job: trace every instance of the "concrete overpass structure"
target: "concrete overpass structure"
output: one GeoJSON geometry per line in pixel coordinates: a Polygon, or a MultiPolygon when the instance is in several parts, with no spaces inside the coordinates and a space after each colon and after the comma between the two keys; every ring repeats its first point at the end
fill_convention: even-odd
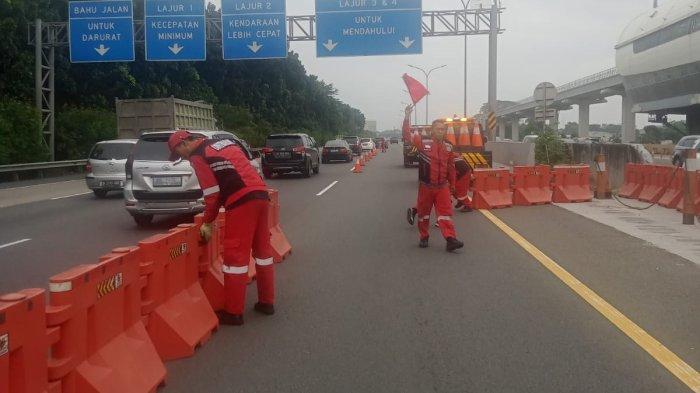
{"type": "MultiPolygon", "coordinates": [[[[590,106],[607,102],[606,98],[613,96],[622,96],[622,109],[623,141],[630,142],[635,139],[635,116],[632,110],[632,103],[625,93],[622,77],[614,67],[557,87],[558,97],[550,107],[558,111],[569,110],[576,106],[579,110],[579,137],[588,137],[590,132],[590,106]]],[[[499,130],[498,134],[502,139],[505,135],[506,126],[509,122],[512,126],[514,140],[519,138],[519,123],[521,119],[526,118],[534,119],[538,105],[534,97],[532,96],[510,104],[501,104],[495,113],[499,119],[499,130]]],[[[555,118],[553,126],[558,122],[555,118]]]]}

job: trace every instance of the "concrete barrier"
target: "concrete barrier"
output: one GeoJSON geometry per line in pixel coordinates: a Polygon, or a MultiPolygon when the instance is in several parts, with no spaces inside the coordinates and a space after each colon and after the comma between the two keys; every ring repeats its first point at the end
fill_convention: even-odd
{"type": "Polygon", "coordinates": [[[595,158],[597,154],[604,154],[606,157],[606,163],[612,189],[617,190],[624,182],[624,174],[626,163],[649,163],[651,155],[646,150],[640,151],[645,148],[641,145],[623,144],[602,144],[580,143],[567,143],[569,149],[572,161],[574,163],[588,164],[591,168],[591,174],[595,177],[596,169],[595,158]]]}
{"type": "Polygon", "coordinates": [[[500,142],[488,141],[484,150],[492,152],[494,162],[512,167],[513,166],[535,166],[535,144],[531,143],[509,142],[500,142]]]}

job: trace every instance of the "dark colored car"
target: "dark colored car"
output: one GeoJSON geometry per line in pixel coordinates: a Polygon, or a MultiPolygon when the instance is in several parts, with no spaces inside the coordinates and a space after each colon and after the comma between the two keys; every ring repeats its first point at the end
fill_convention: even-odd
{"type": "Polygon", "coordinates": [[[269,178],[276,174],[285,174],[293,172],[300,172],[307,178],[313,174],[318,174],[320,170],[321,158],[318,147],[315,140],[306,134],[280,134],[268,136],[265,147],[262,150],[262,170],[265,178],[269,178]]]}
{"type": "Polygon", "coordinates": [[[398,144],[399,142],[399,138],[397,137],[393,137],[390,139],[390,143],[393,144],[398,144]]]}
{"type": "Polygon", "coordinates": [[[378,138],[376,138],[374,139],[375,145],[377,149],[388,148],[388,143],[386,139],[382,137],[378,138]]]}
{"type": "Polygon", "coordinates": [[[328,163],[334,161],[352,162],[353,156],[353,152],[350,146],[347,141],[340,139],[342,140],[334,140],[327,142],[323,149],[322,154],[322,163],[328,163]]]}
{"type": "Polygon", "coordinates": [[[343,138],[349,145],[352,151],[355,155],[360,155],[362,150],[361,145],[361,138],[357,136],[348,136],[343,138]]]}
{"type": "MultiPolygon", "coordinates": [[[[403,149],[404,163],[404,167],[410,167],[415,164],[418,164],[418,150],[410,143],[404,143],[403,149]]],[[[427,151],[430,151],[432,147],[432,137],[425,135],[422,135],[422,139],[425,145],[427,151]]]]}

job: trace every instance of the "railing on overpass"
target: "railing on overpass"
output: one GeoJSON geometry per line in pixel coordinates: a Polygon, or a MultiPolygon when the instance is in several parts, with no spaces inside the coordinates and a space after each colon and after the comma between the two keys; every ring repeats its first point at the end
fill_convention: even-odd
{"type": "Polygon", "coordinates": [[[613,68],[608,69],[586,77],[577,80],[560,86],[557,89],[559,93],[571,90],[578,87],[597,82],[603,80],[615,77],[619,75],[617,68],[613,67],[613,68]]]}

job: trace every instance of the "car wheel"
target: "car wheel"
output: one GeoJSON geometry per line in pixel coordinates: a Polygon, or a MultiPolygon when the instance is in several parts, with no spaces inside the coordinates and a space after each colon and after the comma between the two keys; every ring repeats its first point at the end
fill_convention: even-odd
{"type": "Polygon", "coordinates": [[[678,166],[680,159],[680,157],[676,155],[675,154],[672,160],[672,165],[674,166],[678,166]]]}
{"type": "Polygon", "coordinates": [[[320,160],[317,162],[317,166],[314,168],[313,169],[313,173],[315,174],[319,174],[320,172],[321,163],[320,160]]]}
{"type": "Polygon", "coordinates": [[[147,227],[152,223],[153,219],[153,215],[134,215],[133,217],[138,227],[147,227]]]}
{"type": "Polygon", "coordinates": [[[94,193],[97,198],[104,198],[107,196],[108,192],[107,190],[93,190],[94,193]]]}
{"type": "Polygon", "coordinates": [[[307,161],[306,166],[303,172],[303,176],[306,178],[310,178],[311,177],[312,169],[312,165],[310,161],[307,161]]]}

